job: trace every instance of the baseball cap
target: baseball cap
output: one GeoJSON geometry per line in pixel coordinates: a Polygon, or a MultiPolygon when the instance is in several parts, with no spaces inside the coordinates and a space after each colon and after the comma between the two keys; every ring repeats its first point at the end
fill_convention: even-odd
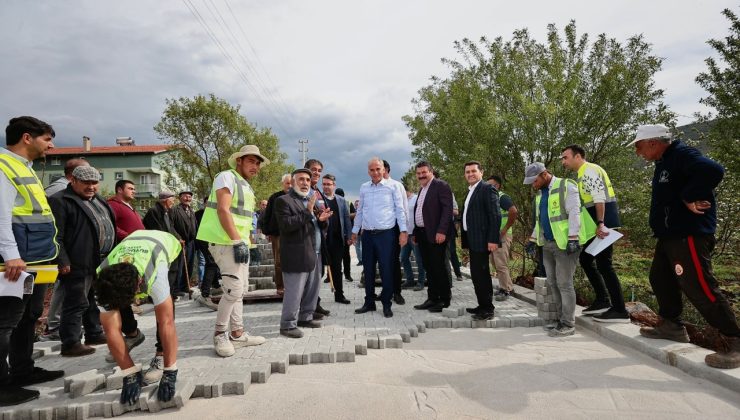
{"type": "Polygon", "coordinates": [[[638,126],[636,134],[635,139],[626,145],[628,147],[633,145],[637,142],[642,140],[657,139],[670,139],[672,136],[670,130],[665,125],[661,124],[651,124],[647,125],[642,125],[638,126]]]}
{"type": "Polygon", "coordinates": [[[546,168],[544,164],[540,162],[535,162],[525,167],[525,176],[523,184],[528,185],[533,183],[537,176],[546,170],[546,168]]]}

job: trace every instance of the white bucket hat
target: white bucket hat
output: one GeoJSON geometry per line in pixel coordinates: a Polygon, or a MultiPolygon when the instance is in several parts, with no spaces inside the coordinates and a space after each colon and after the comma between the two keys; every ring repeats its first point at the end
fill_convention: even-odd
{"type": "Polygon", "coordinates": [[[245,156],[250,155],[254,155],[262,161],[262,165],[267,165],[271,162],[266,157],[261,154],[258,147],[254,145],[246,145],[241,148],[238,152],[234,153],[229,157],[228,162],[229,166],[233,169],[237,168],[236,167],[236,159],[245,156]]]}
{"type": "Polygon", "coordinates": [[[641,125],[637,127],[636,135],[634,140],[626,145],[628,147],[633,145],[637,142],[642,140],[657,139],[670,139],[672,136],[669,129],[665,125],[661,124],[652,124],[648,125],[641,125]]]}

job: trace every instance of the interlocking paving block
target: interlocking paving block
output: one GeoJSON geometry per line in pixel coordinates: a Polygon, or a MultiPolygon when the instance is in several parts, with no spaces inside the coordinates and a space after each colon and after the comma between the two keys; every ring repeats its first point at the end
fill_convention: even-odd
{"type": "Polygon", "coordinates": [[[71,383],[75,381],[80,381],[87,380],[92,378],[99,373],[97,369],[93,369],[91,370],[84,371],[77,374],[68,376],[64,378],[64,392],[66,393],[70,392],[71,383]]]}
{"type": "Polygon", "coordinates": [[[43,350],[34,348],[32,352],[32,357],[31,355],[32,360],[35,360],[39,358],[44,356],[44,352],[43,350]]]}
{"type": "Polygon", "coordinates": [[[159,401],[156,393],[149,397],[147,404],[150,412],[155,413],[167,408],[175,407],[179,408],[183,407],[193,394],[195,387],[194,381],[190,378],[186,378],[185,380],[177,383],[177,387],[175,395],[173,399],[167,402],[163,402],[159,401]]]}
{"type": "MultiPolygon", "coordinates": [[[[53,420],[53,415],[54,411],[52,407],[45,407],[41,408],[36,408],[31,410],[31,420],[53,420]]],[[[2,417],[5,418],[5,416],[2,417]]]]}
{"type": "Polygon", "coordinates": [[[544,301],[545,303],[554,304],[556,303],[556,299],[555,295],[551,294],[549,294],[544,297],[544,301]]]}
{"type": "Polygon", "coordinates": [[[305,346],[300,343],[296,343],[296,345],[290,350],[289,355],[289,363],[297,365],[305,365],[310,363],[309,354],[304,354],[305,346]]]}
{"type": "Polygon", "coordinates": [[[250,366],[251,376],[251,383],[265,383],[269,378],[271,374],[271,365],[268,363],[256,363],[250,366]]]}
{"type": "MultiPolygon", "coordinates": [[[[106,377],[105,382],[106,386],[105,387],[108,391],[117,389],[121,389],[123,385],[123,379],[125,375],[121,374],[122,370],[118,367],[114,367],[114,372],[106,377]]],[[[134,365],[140,369],[142,368],[141,363],[134,365]]],[[[65,380],[65,387],[66,385],[66,378],[65,380]]]]}
{"type": "Polygon", "coordinates": [[[139,399],[139,406],[141,411],[148,411],[148,401],[150,397],[153,393],[156,394],[158,388],[158,384],[152,384],[146,386],[142,388],[139,399]]]}
{"type": "Polygon", "coordinates": [[[248,388],[251,383],[251,374],[241,374],[235,373],[233,374],[225,375],[219,379],[223,380],[222,389],[222,395],[244,395],[248,388]]]}
{"type": "Polygon", "coordinates": [[[459,316],[460,316],[459,312],[457,308],[443,308],[442,311],[442,316],[444,317],[451,318],[455,318],[459,316]]]}
{"type": "Polygon", "coordinates": [[[534,279],[534,283],[535,287],[546,287],[547,283],[547,281],[546,277],[535,277],[534,279]]]}
{"type": "Polygon", "coordinates": [[[382,348],[380,346],[379,339],[377,335],[372,335],[374,336],[368,336],[366,340],[367,342],[367,348],[370,349],[378,349],[382,348]]]}
{"type": "Polygon", "coordinates": [[[61,350],[61,341],[47,341],[45,342],[38,342],[34,343],[34,350],[38,349],[43,351],[45,356],[53,352],[57,352],[61,350]]]}
{"type": "Polygon", "coordinates": [[[497,317],[493,319],[493,324],[494,328],[510,328],[511,326],[511,319],[507,317],[497,317]]]}
{"type": "Polygon", "coordinates": [[[530,325],[530,318],[525,316],[512,316],[511,319],[511,327],[529,327],[530,325]]]}
{"type": "Polygon", "coordinates": [[[487,320],[471,320],[471,327],[474,328],[488,328],[487,320]]]}
{"type": "Polygon", "coordinates": [[[407,327],[411,337],[418,337],[419,331],[418,327],[416,326],[407,327]]]}
{"type": "Polygon", "coordinates": [[[404,343],[410,343],[411,341],[411,333],[408,331],[410,330],[404,330],[402,329],[398,331],[404,343]]]}
{"type": "Polygon", "coordinates": [[[271,368],[272,373],[280,373],[284,374],[287,372],[287,368],[290,363],[289,358],[289,352],[285,351],[286,352],[279,352],[274,354],[270,356],[270,360],[271,368]]]}
{"type": "Polygon", "coordinates": [[[346,340],[339,349],[338,348],[336,359],[337,362],[355,362],[356,347],[354,343],[350,340],[346,340]]]}
{"type": "Polygon", "coordinates": [[[544,322],[542,318],[536,317],[532,319],[531,322],[530,326],[534,327],[535,326],[543,326],[544,324],[544,322]]]}
{"type": "Polygon", "coordinates": [[[388,335],[380,337],[378,339],[384,343],[384,345],[382,348],[403,348],[403,342],[402,338],[400,334],[394,334],[392,335],[388,335]]]}
{"type": "Polygon", "coordinates": [[[94,370],[89,372],[97,372],[94,374],[90,374],[86,376],[73,379],[69,387],[69,397],[74,399],[105,387],[106,380],[105,375],[94,370]]]}
{"type": "Polygon", "coordinates": [[[472,328],[472,320],[469,318],[459,318],[457,319],[453,319],[452,322],[452,328],[472,328]]]}
{"type": "Polygon", "coordinates": [[[451,326],[451,319],[433,319],[432,322],[432,328],[450,328],[451,326]]]}

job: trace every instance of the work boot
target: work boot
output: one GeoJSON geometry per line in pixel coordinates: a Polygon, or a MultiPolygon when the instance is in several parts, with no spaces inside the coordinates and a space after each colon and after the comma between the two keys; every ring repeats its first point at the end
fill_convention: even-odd
{"type": "Polygon", "coordinates": [[[683,325],[664,319],[660,319],[658,323],[655,327],[641,327],[639,331],[642,336],[653,339],[664,339],[684,343],[689,343],[690,340],[686,329],[683,325]]]}
{"type": "Polygon", "coordinates": [[[724,336],[728,346],[728,351],[722,351],[710,354],[705,357],[705,362],[708,366],[721,369],[734,369],[740,367],[740,337],[730,337],[724,336]]]}

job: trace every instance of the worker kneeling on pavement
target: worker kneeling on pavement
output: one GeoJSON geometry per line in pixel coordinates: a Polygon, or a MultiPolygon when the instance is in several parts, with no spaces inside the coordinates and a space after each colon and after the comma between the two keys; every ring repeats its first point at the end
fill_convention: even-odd
{"type": "Polygon", "coordinates": [[[140,368],[135,365],[129,354],[130,349],[121,333],[122,321],[119,309],[129,307],[136,297],[140,299],[150,297],[154,304],[158,338],[157,357],[163,357],[163,369],[155,375],[148,371],[146,375],[147,384],[159,380],[158,399],[164,402],[171,400],[175,393],[175,385],[177,376],[176,357],[178,344],[174,320],[174,304],[170,294],[168,276],[169,266],[177,257],[181,251],[181,245],[174,236],[166,232],[141,230],[134,232],[117,245],[98,269],[98,279],[95,285],[97,299],[101,309],[100,319],[108,338],[109,351],[124,374],[120,403],[134,404],[138,401],[141,388],[145,380],[140,368]]]}

